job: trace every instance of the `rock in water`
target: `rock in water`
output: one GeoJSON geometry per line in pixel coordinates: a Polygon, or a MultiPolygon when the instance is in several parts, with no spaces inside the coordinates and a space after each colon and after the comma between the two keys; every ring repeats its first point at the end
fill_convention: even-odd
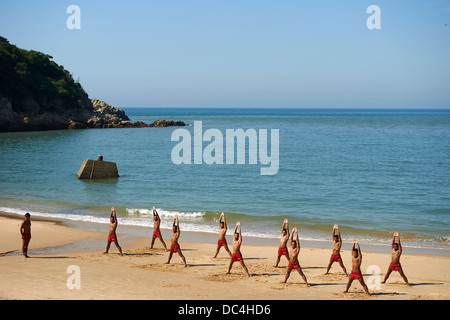
{"type": "Polygon", "coordinates": [[[164,120],[157,120],[155,121],[149,125],[147,126],[152,127],[162,127],[179,126],[186,126],[186,124],[182,121],[164,120]]]}
{"type": "Polygon", "coordinates": [[[77,174],[77,178],[82,179],[98,179],[115,178],[119,177],[117,166],[115,162],[103,161],[103,158],[100,154],[97,160],[85,159],[79,170],[77,174]]]}

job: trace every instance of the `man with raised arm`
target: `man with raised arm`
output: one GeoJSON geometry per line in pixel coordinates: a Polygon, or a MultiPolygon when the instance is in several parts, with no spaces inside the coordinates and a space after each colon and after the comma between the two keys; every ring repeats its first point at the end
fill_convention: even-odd
{"type": "Polygon", "coordinates": [[[400,257],[402,253],[402,248],[398,232],[394,232],[394,233],[391,246],[392,248],[392,255],[391,262],[388,269],[383,282],[382,281],[383,285],[389,277],[392,271],[398,271],[407,285],[410,286],[410,285],[407,278],[403,272],[402,265],[401,267],[400,261],[400,257]],[[397,242],[395,242],[395,237],[399,238],[397,242]]]}
{"type": "Polygon", "coordinates": [[[360,269],[362,261],[362,256],[360,248],[357,239],[354,239],[352,247],[352,270],[350,274],[346,289],[343,293],[348,293],[348,291],[353,281],[354,280],[358,280],[362,286],[364,290],[367,295],[371,295],[370,294],[366,285],[364,282],[362,274],[360,269]]]}
{"type": "Polygon", "coordinates": [[[218,254],[221,247],[223,246],[230,256],[231,257],[232,255],[228,247],[226,239],[227,225],[225,216],[223,212],[222,212],[220,217],[219,220],[219,237],[216,252],[214,256],[214,258],[216,258],[218,254]]]}
{"type": "Polygon", "coordinates": [[[234,230],[233,239],[233,252],[229,266],[227,274],[230,274],[230,272],[234,262],[239,261],[241,265],[245,271],[248,277],[250,277],[250,275],[247,268],[244,263],[242,255],[240,249],[242,242],[242,233],[240,225],[240,222],[237,222],[234,230]]]}
{"type": "Polygon", "coordinates": [[[278,249],[278,254],[276,262],[275,267],[278,267],[279,261],[280,263],[281,256],[285,255],[289,263],[289,254],[287,246],[287,243],[289,239],[289,230],[288,221],[286,218],[283,222],[282,226],[280,242],[280,245],[278,249]]]}
{"type": "Polygon", "coordinates": [[[290,240],[290,258],[285,278],[284,283],[286,283],[291,274],[292,270],[297,270],[300,275],[303,279],[306,284],[307,287],[309,287],[309,284],[306,277],[302,271],[301,267],[298,260],[298,256],[300,252],[300,243],[299,241],[297,227],[294,227],[292,231],[291,237],[290,240]],[[293,238],[295,233],[296,237],[295,241],[293,238]]]}
{"type": "Polygon", "coordinates": [[[346,275],[347,277],[348,275],[345,267],[343,264],[342,259],[340,254],[340,250],[342,246],[342,241],[338,225],[335,224],[333,227],[332,236],[332,245],[333,249],[331,257],[325,274],[329,274],[328,273],[331,267],[334,262],[338,262],[346,275]]]}
{"type": "Polygon", "coordinates": [[[117,221],[116,212],[114,206],[112,206],[110,216],[110,223],[108,239],[106,250],[103,254],[107,254],[109,250],[111,242],[114,242],[116,246],[119,251],[121,256],[123,255],[121,247],[119,245],[117,238],[116,231],[118,223],[117,221]]]}
{"type": "Polygon", "coordinates": [[[168,251],[165,243],[162,237],[162,235],[160,231],[160,223],[161,221],[159,216],[155,208],[155,206],[153,206],[153,213],[154,227],[154,231],[152,237],[151,247],[149,248],[153,249],[154,243],[156,238],[159,238],[163,245],[165,250],[168,251]]]}
{"type": "Polygon", "coordinates": [[[25,215],[25,218],[20,227],[20,232],[22,236],[22,249],[23,255],[25,258],[29,258],[28,253],[28,246],[31,239],[31,218],[30,213],[27,212],[25,215]]]}
{"type": "Polygon", "coordinates": [[[183,262],[185,267],[187,267],[186,261],[184,255],[183,255],[179,244],[178,241],[180,234],[180,229],[179,224],[178,215],[175,215],[175,217],[173,223],[172,231],[171,244],[169,256],[167,261],[166,264],[169,264],[172,257],[173,253],[178,253],[181,258],[183,262]]]}

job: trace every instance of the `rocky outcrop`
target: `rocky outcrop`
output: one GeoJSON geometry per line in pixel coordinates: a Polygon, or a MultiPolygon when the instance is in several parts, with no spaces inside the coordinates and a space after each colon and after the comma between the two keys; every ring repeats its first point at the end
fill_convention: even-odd
{"type": "Polygon", "coordinates": [[[125,127],[129,125],[129,119],[126,115],[123,109],[118,109],[110,105],[103,101],[96,99],[92,99],[91,101],[93,108],[93,112],[90,117],[87,121],[87,126],[91,128],[104,128],[125,127]]]}
{"type": "Polygon", "coordinates": [[[183,121],[164,120],[157,120],[150,124],[139,121],[133,123],[125,113],[123,109],[118,109],[98,99],[93,99],[85,102],[84,108],[72,109],[67,109],[55,102],[51,112],[42,112],[38,103],[30,99],[22,107],[20,112],[15,112],[9,99],[0,96],[0,131],[32,131],[53,130],[76,129],[103,128],[133,128],[156,127],[183,126],[187,126],[183,121]]]}
{"type": "Polygon", "coordinates": [[[185,123],[181,121],[165,120],[157,120],[155,121],[148,126],[151,127],[162,127],[179,126],[186,126],[186,124],[185,123]]]}

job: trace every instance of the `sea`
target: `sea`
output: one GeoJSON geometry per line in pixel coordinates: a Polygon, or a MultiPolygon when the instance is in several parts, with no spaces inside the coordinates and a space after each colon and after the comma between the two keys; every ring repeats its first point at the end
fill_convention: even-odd
{"type": "Polygon", "coordinates": [[[300,240],[327,245],[331,242],[333,224],[338,224],[344,243],[351,243],[355,237],[360,243],[390,249],[393,232],[398,231],[404,248],[416,248],[427,254],[427,250],[450,256],[450,109],[292,109],[264,108],[124,108],[131,121],[152,122],[159,119],[184,121],[188,127],[98,129],[0,133],[0,211],[21,216],[27,211],[34,217],[51,218],[95,224],[107,230],[111,206],[115,206],[120,225],[148,228],[150,237],[153,230],[152,207],[156,207],[162,221],[161,227],[169,233],[175,214],[179,217],[181,230],[213,235],[218,233],[218,220],[222,211],[226,214],[229,236],[236,223],[240,222],[244,239],[263,239],[277,246],[284,218],[289,220],[289,228],[298,227],[300,240]],[[248,140],[244,147],[246,154],[244,163],[225,161],[227,130],[259,131],[267,129],[267,137],[258,135],[259,142],[267,138],[267,151],[277,156],[278,170],[272,175],[261,175],[261,168],[266,167],[248,140]],[[120,178],[98,180],[78,180],[76,175],[84,159],[96,159],[101,154],[104,160],[116,162],[120,178]],[[194,162],[194,147],[205,151],[211,143],[203,135],[209,128],[223,135],[223,163],[194,162]],[[181,130],[191,137],[192,159],[191,163],[174,163],[173,152],[182,140],[173,138],[175,130],[181,130]],[[272,130],[278,130],[278,142],[270,141],[272,130]],[[195,123],[202,123],[202,132],[195,132],[195,123]],[[257,156],[256,163],[249,160],[251,153],[257,156]],[[201,146],[194,146],[194,141],[201,142],[201,146]]]}

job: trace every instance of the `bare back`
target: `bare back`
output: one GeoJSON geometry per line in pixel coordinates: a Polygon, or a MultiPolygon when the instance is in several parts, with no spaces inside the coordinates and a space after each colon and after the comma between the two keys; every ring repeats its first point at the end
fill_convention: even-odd
{"type": "Polygon", "coordinates": [[[117,221],[113,222],[110,223],[109,231],[109,235],[116,235],[117,223],[117,221]]]}
{"type": "Polygon", "coordinates": [[[352,270],[356,272],[360,272],[361,260],[361,258],[358,254],[358,257],[356,257],[352,256],[352,270]]]}
{"type": "Polygon", "coordinates": [[[342,245],[342,242],[340,241],[333,241],[332,245],[333,249],[333,255],[338,255],[340,254],[340,250],[342,245]]]}
{"type": "Polygon", "coordinates": [[[21,231],[22,229],[24,233],[31,234],[31,221],[29,219],[25,219],[22,224],[21,227],[21,231]]]}
{"type": "Polygon", "coordinates": [[[177,232],[173,232],[171,238],[171,245],[178,245],[178,241],[180,234],[178,231],[177,232]]]}
{"type": "Polygon", "coordinates": [[[154,219],[154,231],[159,231],[160,225],[161,220],[160,220],[159,216],[156,216],[155,214],[154,219]]]}
{"type": "Polygon", "coordinates": [[[227,232],[227,228],[223,227],[220,227],[219,230],[219,240],[225,240],[226,232],[227,232]]]}
{"type": "Polygon", "coordinates": [[[280,247],[282,248],[286,248],[287,243],[289,239],[289,234],[285,234],[287,235],[281,236],[280,241],[280,247]]]}
{"type": "Polygon", "coordinates": [[[239,240],[233,239],[233,252],[236,253],[240,253],[240,252],[241,242],[242,244],[241,240],[237,239],[239,240]]]}

